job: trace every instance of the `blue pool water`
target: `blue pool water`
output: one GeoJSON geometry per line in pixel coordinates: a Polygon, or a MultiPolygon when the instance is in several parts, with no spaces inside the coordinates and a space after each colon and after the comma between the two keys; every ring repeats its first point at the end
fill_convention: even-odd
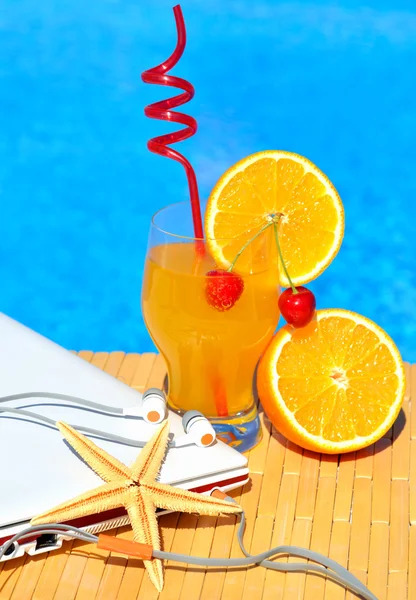
{"type": "MultiPolygon", "coordinates": [[[[181,166],[146,151],[146,139],[169,129],[164,124],[144,119],[143,106],[165,95],[162,89],[140,83],[140,72],[166,58],[176,44],[171,2],[163,0],[2,0],[0,16],[0,309],[66,346],[77,349],[142,351],[152,348],[140,315],[140,288],[149,219],[157,208],[187,196],[187,186],[181,166]]],[[[414,67],[416,60],[416,10],[414,2],[380,0],[363,4],[355,0],[305,2],[189,0],[182,3],[189,35],[187,50],[175,73],[192,81],[197,89],[196,99],[185,108],[198,119],[199,133],[181,146],[196,168],[203,198],[226,168],[243,156],[262,149],[288,149],[307,156],[327,174],[339,190],[346,209],[346,235],[342,249],[331,267],[313,285],[320,307],[345,307],[374,319],[394,337],[405,359],[416,361],[416,200],[416,112],[414,67]]]]}

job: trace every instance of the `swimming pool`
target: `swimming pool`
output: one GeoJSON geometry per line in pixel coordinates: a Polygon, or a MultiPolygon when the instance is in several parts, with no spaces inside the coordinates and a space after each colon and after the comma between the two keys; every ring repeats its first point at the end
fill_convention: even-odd
{"type": "MultiPolygon", "coordinates": [[[[141,351],[153,349],[140,315],[140,288],[149,219],[157,208],[187,196],[186,182],[181,166],[147,152],[146,139],[165,131],[167,126],[143,117],[144,104],[165,97],[164,89],[140,83],[140,72],[166,58],[175,45],[172,3],[163,0],[76,0],[66,1],[4,0],[0,16],[0,254],[1,274],[0,309],[65,346],[76,349],[141,351]]],[[[186,53],[175,73],[194,82],[197,97],[184,109],[198,119],[199,133],[181,146],[196,168],[203,198],[226,168],[243,156],[262,149],[287,149],[307,156],[328,175],[340,192],[346,211],[346,234],[342,249],[330,268],[312,285],[320,307],[347,307],[373,319],[391,334],[406,360],[416,361],[416,278],[415,267],[416,207],[414,67],[416,56],[416,10],[410,2],[381,1],[364,9],[356,0],[304,2],[194,0],[182,3],[189,37],[186,53]]]]}

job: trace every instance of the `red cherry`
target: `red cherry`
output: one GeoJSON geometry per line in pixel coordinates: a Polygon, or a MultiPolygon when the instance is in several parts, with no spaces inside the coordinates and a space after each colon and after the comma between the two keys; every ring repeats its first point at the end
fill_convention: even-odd
{"type": "Polygon", "coordinates": [[[296,328],[300,328],[306,326],[312,319],[315,313],[316,301],[314,294],[308,289],[302,286],[300,286],[295,289],[299,292],[296,295],[291,288],[286,289],[280,296],[278,302],[279,308],[284,319],[291,325],[296,328]]]}
{"type": "Polygon", "coordinates": [[[232,308],[242,295],[244,288],[244,281],[238,274],[220,269],[209,271],[206,275],[205,293],[209,305],[221,312],[227,311],[232,308]]]}

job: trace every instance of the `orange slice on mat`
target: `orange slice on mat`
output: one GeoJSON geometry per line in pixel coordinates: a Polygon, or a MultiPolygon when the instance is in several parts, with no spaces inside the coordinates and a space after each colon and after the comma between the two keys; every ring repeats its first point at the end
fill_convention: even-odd
{"type": "Polygon", "coordinates": [[[384,435],[394,422],[400,410],[405,390],[405,378],[403,365],[398,349],[388,335],[372,321],[355,313],[344,310],[331,309],[317,311],[317,318],[303,329],[294,329],[286,325],[275,336],[261,359],[258,372],[258,389],[261,403],[266,413],[276,428],[290,440],[304,448],[326,453],[342,453],[359,449],[370,445],[384,435]]]}
{"type": "MultiPolygon", "coordinates": [[[[283,255],[290,276],[295,285],[305,284],[318,276],[331,262],[340,248],[344,231],[344,212],[338,193],[327,177],[309,160],[299,155],[283,151],[265,151],[248,156],[231,167],[218,181],[209,198],[205,215],[205,230],[209,252],[215,259],[219,267],[228,268],[245,243],[274,218],[278,217],[278,232],[283,255]]],[[[266,248],[275,248],[267,244],[268,240],[272,241],[272,226],[264,232],[241,254],[236,265],[236,271],[245,274],[271,257],[266,248]]],[[[280,282],[284,287],[289,286],[279,260],[280,282]]],[[[277,260],[275,249],[272,256],[277,260]]]]}

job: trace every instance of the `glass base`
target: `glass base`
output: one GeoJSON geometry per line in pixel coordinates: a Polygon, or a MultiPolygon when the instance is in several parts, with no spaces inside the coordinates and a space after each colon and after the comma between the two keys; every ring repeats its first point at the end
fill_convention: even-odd
{"type": "Polygon", "coordinates": [[[246,452],[255,446],[261,441],[262,435],[258,413],[256,405],[253,404],[251,408],[234,416],[208,418],[217,434],[217,438],[223,442],[241,452],[246,452]]]}

